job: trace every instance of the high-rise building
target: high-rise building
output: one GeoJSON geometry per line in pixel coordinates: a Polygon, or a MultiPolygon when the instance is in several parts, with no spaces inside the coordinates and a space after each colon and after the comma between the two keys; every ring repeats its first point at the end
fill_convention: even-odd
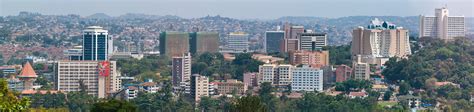
{"type": "Polygon", "coordinates": [[[191,78],[191,94],[195,101],[198,102],[200,101],[201,97],[205,96],[209,96],[209,81],[208,77],[199,75],[200,74],[193,74],[191,78]]]}
{"type": "Polygon", "coordinates": [[[161,55],[165,55],[169,57],[173,57],[180,56],[185,53],[189,52],[190,48],[189,43],[190,39],[189,33],[179,32],[163,32],[161,33],[160,34],[160,53],[161,55]]]}
{"type": "Polygon", "coordinates": [[[249,52],[249,39],[248,34],[241,32],[234,32],[229,34],[226,40],[226,44],[224,48],[221,52],[226,53],[240,53],[249,52]]]}
{"type": "Polygon", "coordinates": [[[219,94],[225,95],[232,94],[234,92],[239,95],[245,95],[246,92],[248,87],[247,87],[248,85],[242,82],[235,79],[228,79],[224,82],[221,82],[217,83],[217,85],[218,89],[217,89],[219,94]]]}
{"type": "Polygon", "coordinates": [[[259,75],[262,76],[262,77],[259,82],[263,83],[264,82],[269,82],[277,86],[285,86],[290,85],[292,80],[291,80],[294,67],[295,66],[283,64],[278,65],[274,64],[265,64],[259,66],[259,75]]]}
{"type": "Polygon", "coordinates": [[[83,47],[82,60],[91,60],[95,61],[100,60],[108,60],[108,56],[113,52],[112,42],[112,38],[108,36],[108,31],[103,29],[102,27],[96,26],[91,26],[86,28],[83,32],[83,47]]]}
{"type": "Polygon", "coordinates": [[[190,53],[186,53],[179,57],[173,57],[172,62],[172,82],[173,86],[177,87],[183,85],[188,85],[189,82],[191,77],[191,60],[192,58],[190,53]]]}
{"type": "Polygon", "coordinates": [[[449,16],[449,11],[446,6],[441,8],[436,8],[435,11],[435,16],[425,16],[421,15],[420,18],[420,34],[419,32],[420,37],[430,37],[437,38],[445,40],[453,40],[453,37],[461,37],[465,36],[465,30],[466,32],[465,23],[465,17],[463,16],[449,16]]]}
{"type": "Polygon", "coordinates": [[[194,33],[190,33],[190,52],[194,54],[195,53],[200,53],[209,52],[213,53],[218,52],[219,48],[219,34],[216,32],[192,32],[194,33]]]}
{"type": "Polygon", "coordinates": [[[18,76],[18,77],[22,82],[23,80],[23,89],[26,90],[32,90],[33,88],[33,84],[37,77],[36,73],[29,62],[27,61],[25,65],[24,65],[22,70],[18,76]]]}
{"type": "Polygon", "coordinates": [[[283,31],[268,31],[265,33],[264,48],[267,53],[270,53],[281,52],[283,47],[282,44],[284,44],[285,34],[285,32],[283,31]]]}
{"type": "Polygon", "coordinates": [[[290,51],[289,56],[289,63],[295,66],[302,64],[309,65],[314,68],[319,68],[323,66],[329,65],[329,52],[327,51],[308,51],[302,50],[298,51],[290,51]]]}
{"type": "Polygon", "coordinates": [[[299,36],[299,50],[312,50],[310,51],[320,50],[323,48],[321,47],[327,46],[327,35],[324,33],[317,33],[309,32],[307,33],[300,33],[299,36]]]}
{"type": "Polygon", "coordinates": [[[115,61],[57,61],[57,68],[56,85],[56,89],[60,91],[67,92],[72,92],[79,91],[84,88],[86,92],[99,98],[105,98],[109,95],[113,93],[117,92],[121,89],[121,85],[120,74],[117,70],[116,63],[115,61]]]}
{"type": "Polygon", "coordinates": [[[329,66],[324,66],[319,69],[323,70],[323,89],[325,89],[333,87],[335,84],[336,77],[335,76],[335,68],[331,65],[327,65],[329,66]]]}
{"type": "Polygon", "coordinates": [[[343,82],[349,79],[351,79],[352,72],[352,68],[348,67],[350,66],[345,65],[341,65],[337,67],[335,72],[336,76],[336,82],[343,82]]]}
{"type": "Polygon", "coordinates": [[[393,57],[398,57],[402,58],[406,57],[412,53],[410,48],[408,30],[401,28],[403,27],[398,27],[385,21],[383,23],[376,18],[367,28],[360,27],[353,30],[352,49],[352,56],[354,57],[358,55],[362,55],[363,61],[372,64],[385,64],[382,62],[376,60],[393,57]]]}
{"type": "Polygon", "coordinates": [[[294,68],[292,75],[291,90],[294,91],[319,91],[319,92],[323,91],[323,70],[312,68],[306,65],[305,65],[301,67],[294,68]]]}
{"type": "Polygon", "coordinates": [[[299,50],[299,40],[298,36],[300,33],[304,33],[305,29],[304,30],[304,26],[289,26],[288,24],[286,25],[285,26],[285,38],[284,43],[282,48],[285,49],[281,51],[287,52],[295,50],[299,50]]]}
{"type": "Polygon", "coordinates": [[[359,54],[357,57],[357,60],[353,62],[353,72],[354,76],[353,79],[366,80],[370,79],[370,65],[367,63],[362,62],[361,56],[359,54]]]}

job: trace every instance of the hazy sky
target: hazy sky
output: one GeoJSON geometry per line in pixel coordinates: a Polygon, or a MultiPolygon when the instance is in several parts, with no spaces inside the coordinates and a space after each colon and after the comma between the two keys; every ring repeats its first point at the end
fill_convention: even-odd
{"type": "Polygon", "coordinates": [[[96,13],[105,13],[112,16],[116,16],[128,13],[142,13],[156,15],[175,15],[187,18],[203,17],[209,15],[219,15],[227,17],[246,19],[272,19],[284,16],[310,16],[325,17],[364,16],[414,16],[422,14],[427,15],[434,15],[434,8],[441,7],[447,4],[450,11],[450,15],[462,15],[470,17],[474,17],[474,0],[0,0],[0,16],[16,15],[21,11],[37,12],[50,15],[65,14],[78,14],[82,16],[87,16],[96,13]]]}

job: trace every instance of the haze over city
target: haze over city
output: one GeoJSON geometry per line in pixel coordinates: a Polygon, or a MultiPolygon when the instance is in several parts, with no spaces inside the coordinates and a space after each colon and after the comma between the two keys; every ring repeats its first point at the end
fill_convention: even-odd
{"type": "Polygon", "coordinates": [[[113,16],[117,16],[129,13],[140,13],[154,15],[175,15],[187,18],[196,18],[211,15],[218,15],[241,19],[275,19],[284,16],[301,16],[328,17],[332,18],[350,16],[416,16],[422,14],[431,15],[435,12],[432,9],[446,5],[451,9],[451,15],[463,15],[467,17],[474,17],[474,2],[471,0],[155,0],[63,0],[0,0],[0,16],[17,15],[20,11],[36,12],[49,15],[55,15],[78,14],[82,16],[88,16],[97,13],[104,13],[113,16]]]}

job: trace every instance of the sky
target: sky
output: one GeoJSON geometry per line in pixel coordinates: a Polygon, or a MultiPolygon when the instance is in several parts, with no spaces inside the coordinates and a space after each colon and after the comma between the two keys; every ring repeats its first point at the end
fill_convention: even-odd
{"type": "Polygon", "coordinates": [[[426,15],[434,15],[434,8],[442,7],[446,5],[450,11],[450,15],[463,15],[469,17],[474,17],[474,0],[0,0],[0,16],[18,15],[20,11],[36,12],[48,15],[55,15],[78,14],[82,16],[88,16],[97,13],[104,13],[111,16],[117,16],[128,13],[140,13],[154,15],[175,15],[187,18],[197,18],[209,15],[213,16],[218,15],[241,19],[275,19],[284,16],[302,16],[325,17],[333,18],[349,16],[416,16],[421,14],[426,15]]]}

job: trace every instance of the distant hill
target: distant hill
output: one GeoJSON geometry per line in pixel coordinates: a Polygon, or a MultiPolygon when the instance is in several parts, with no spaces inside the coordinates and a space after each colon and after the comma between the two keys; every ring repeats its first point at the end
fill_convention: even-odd
{"type": "Polygon", "coordinates": [[[108,19],[112,18],[112,17],[104,13],[95,13],[95,14],[88,16],[85,18],[96,19],[108,19]]]}

